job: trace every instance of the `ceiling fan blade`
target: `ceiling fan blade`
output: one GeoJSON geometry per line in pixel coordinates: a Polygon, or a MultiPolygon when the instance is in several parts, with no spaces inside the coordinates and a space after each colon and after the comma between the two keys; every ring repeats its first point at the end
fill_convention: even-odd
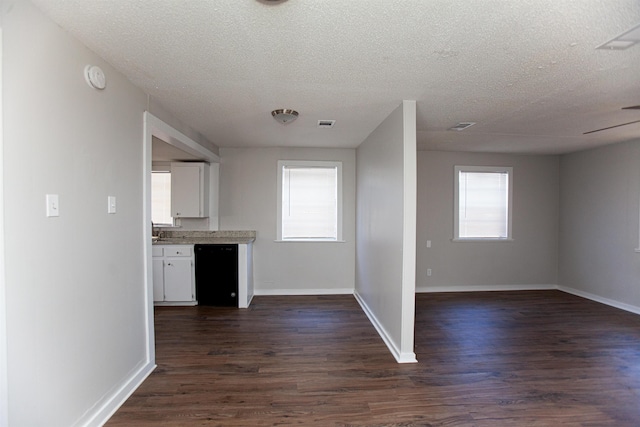
{"type": "Polygon", "coordinates": [[[621,124],[603,128],[586,132],[583,133],[583,135],[599,132],[605,130],[611,129],[636,123],[640,123],[640,120],[636,120],[634,121],[633,121],[621,124]]]}
{"type": "Polygon", "coordinates": [[[634,106],[624,107],[621,109],[626,110],[640,110],[640,105],[636,105],[634,106]]]}

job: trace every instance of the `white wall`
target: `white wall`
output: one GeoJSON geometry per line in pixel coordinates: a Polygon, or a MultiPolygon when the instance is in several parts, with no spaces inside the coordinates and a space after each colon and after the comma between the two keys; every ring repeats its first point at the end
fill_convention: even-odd
{"type": "Polygon", "coordinates": [[[255,294],[295,294],[352,293],[354,287],[355,241],[355,149],[265,148],[220,148],[220,200],[219,205],[221,230],[257,230],[257,236],[253,250],[255,294]],[[343,162],[343,233],[344,243],[314,242],[276,242],[276,185],[278,160],[322,160],[343,162]]]}
{"type": "Polygon", "coordinates": [[[420,151],[418,155],[418,194],[417,291],[435,291],[550,288],[557,285],[559,192],[559,158],[555,156],[535,156],[427,151],[420,151]],[[489,166],[513,166],[513,242],[453,242],[454,165],[489,166]],[[428,277],[426,271],[430,267],[433,276],[428,277]],[[427,240],[431,240],[431,248],[427,248],[427,240]]]}
{"type": "Polygon", "coordinates": [[[413,345],[415,296],[416,174],[415,101],[404,101],[357,149],[357,211],[356,230],[357,238],[356,261],[356,296],[394,356],[400,362],[415,362],[413,345]]]}
{"type": "Polygon", "coordinates": [[[143,218],[143,113],[147,105],[147,96],[124,77],[48,19],[28,1],[3,1],[2,6],[3,40],[3,105],[5,258],[8,383],[8,421],[11,426],[99,425],[154,366],[149,354],[145,305],[146,289],[144,285],[143,228],[150,225],[143,218]],[[104,91],[93,90],[85,82],[83,71],[86,64],[97,64],[106,72],[107,86],[104,91]],[[45,218],[45,194],[59,194],[60,217],[45,218]],[[108,195],[117,196],[117,214],[107,214],[108,195]]]}
{"type": "Polygon", "coordinates": [[[639,244],[640,154],[640,139],[629,143],[618,144],[562,156],[561,161],[560,280],[560,288],[640,313],[640,253],[635,251],[639,244]]]}

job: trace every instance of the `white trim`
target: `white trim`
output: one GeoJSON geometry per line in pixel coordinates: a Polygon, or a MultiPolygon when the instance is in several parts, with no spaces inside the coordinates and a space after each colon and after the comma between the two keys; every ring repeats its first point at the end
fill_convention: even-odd
{"type": "Polygon", "coordinates": [[[416,100],[403,100],[403,182],[402,267],[401,304],[400,354],[396,358],[399,363],[413,363],[417,362],[414,350],[415,322],[415,301],[417,250],[417,170],[416,100]]]}
{"type": "Polygon", "coordinates": [[[8,395],[8,365],[7,342],[6,309],[7,305],[6,300],[5,259],[4,220],[4,185],[3,178],[4,174],[3,170],[4,158],[3,153],[4,149],[3,142],[3,125],[2,121],[3,113],[2,81],[2,28],[0,28],[0,427],[7,427],[9,418],[8,395]]]}
{"type": "Polygon", "coordinates": [[[639,226],[638,230],[639,238],[639,243],[638,248],[635,249],[635,253],[636,252],[640,253],[640,200],[639,202],[639,212],[638,210],[639,218],[639,226]]]}
{"type": "Polygon", "coordinates": [[[398,363],[418,363],[414,352],[402,353],[393,341],[382,325],[378,320],[374,314],[369,308],[363,298],[356,292],[354,292],[354,296],[360,305],[362,309],[388,348],[391,353],[398,363]]]}
{"type": "Polygon", "coordinates": [[[316,295],[350,295],[354,294],[354,288],[337,288],[333,289],[329,288],[324,288],[320,289],[264,289],[266,290],[255,289],[254,294],[256,296],[300,296],[309,295],[307,296],[316,295]]]}
{"type": "Polygon", "coordinates": [[[99,401],[95,404],[93,408],[77,421],[73,425],[73,427],[84,427],[103,426],[111,417],[155,369],[156,365],[151,363],[147,363],[135,372],[112,393],[108,393],[99,401]]]}
{"type": "Polygon", "coordinates": [[[274,240],[275,243],[345,243],[348,241],[342,240],[318,239],[291,239],[289,240],[274,240]]]}
{"type": "Polygon", "coordinates": [[[287,242],[285,243],[298,242],[330,243],[343,242],[343,186],[342,161],[316,161],[294,160],[278,160],[277,165],[277,197],[276,201],[277,205],[276,238],[275,242],[287,242]],[[312,238],[304,239],[282,239],[282,171],[284,166],[316,167],[323,168],[336,168],[337,180],[337,235],[336,239],[316,239],[312,238]]]}
{"type": "Polygon", "coordinates": [[[453,242],[480,243],[495,242],[512,242],[515,240],[512,238],[454,238],[450,240],[453,242]]]}
{"type": "Polygon", "coordinates": [[[640,314],[640,307],[620,302],[610,299],[606,298],[587,292],[579,290],[574,288],[563,286],[558,286],[557,289],[564,292],[588,299],[600,303],[623,310],[636,314],[640,314]]]}
{"type": "Polygon", "coordinates": [[[154,122],[158,120],[147,112],[144,112],[143,117],[143,213],[143,262],[145,297],[145,312],[146,342],[147,342],[146,351],[147,362],[151,364],[155,364],[155,345],[154,316],[152,254],[151,203],[151,196],[152,148],[152,137],[154,133],[155,126],[154,122]]]}
{"type": "Polygon", "coordinates": [[[416,287],[416,293],[433,293],[456,292],[476,292],[499,291],[517,291],[540,290],[554,290],[558,289],[558,286],[554,284],[525,284],[521,285],[464,285],[442,286],[420,286],[416,287]]]}

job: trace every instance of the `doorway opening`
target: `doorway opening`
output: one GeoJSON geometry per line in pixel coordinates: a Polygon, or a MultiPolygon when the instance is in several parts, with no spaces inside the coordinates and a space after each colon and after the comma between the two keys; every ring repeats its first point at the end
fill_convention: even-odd
{"type": "Polygon", "coordinates": [[[147,362],[155,365],[154,307],[153,295],[152,248],[152,219],[151,210],[152,176],[154,156],[158,162],[162,159],[185,160],[197,160],[212,163],[219,163],[220,159],[218,155],[201,145],[147,111],[144,116],[143,173],[143,236],[144,258],[144,278],[146,309],[147,350],[147,362]]]}

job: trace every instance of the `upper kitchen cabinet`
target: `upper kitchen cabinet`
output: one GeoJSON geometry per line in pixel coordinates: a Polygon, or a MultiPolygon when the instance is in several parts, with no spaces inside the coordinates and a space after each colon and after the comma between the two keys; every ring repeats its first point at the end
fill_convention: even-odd
{"type": "Polygon", "coordinates": [[[171,214],[173,218],[204,218],[209,217],[209,211],[210,203],[209,199],[210,191],[210,165],[203,162],[185,162],[175,163],[171,163],[171,214]]]}

